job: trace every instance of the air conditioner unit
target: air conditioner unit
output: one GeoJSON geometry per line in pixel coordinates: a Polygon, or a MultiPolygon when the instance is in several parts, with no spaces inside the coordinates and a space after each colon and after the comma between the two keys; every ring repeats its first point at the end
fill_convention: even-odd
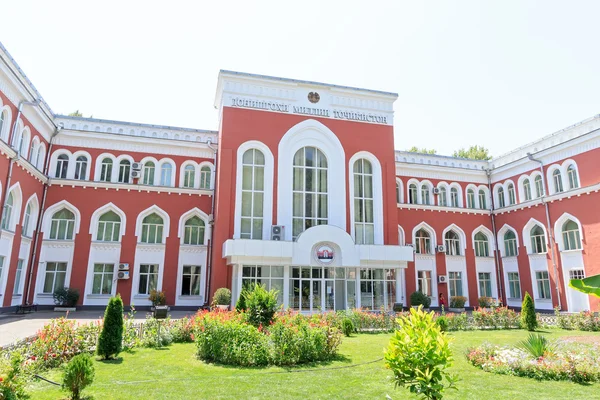
{"type": "Polygon", "coordinates": [[[130,272],[128,271],[119,271],[117,275],[117,278],[121,280],[122,279],[129,279],[130,275],[130,272]]]}
{"type": "Polygon", "coordinates": [[[446,246],[444,245],[438,245],[436,249],[438,251],[436,252],[445,253],[446,251],[446,246]]]}
{"type": "Polygon", "coordinates": [[[132,170],[137,171],[141,170],[143,166],[142,163],[138,162],[133,162],[131,165],[132,170]]]}
{"type": "Polygon", "coordinates": [[[440,193],[440,189],[438,188],[433,188],[433,194],[438,195],[440,193]]]}
{"type": "Polygon", "coordinates": [[[118,266],[118,270],[121,271],[128,271],[129,269],[129,264],[127,263],[120,263],[118,266]]]}
{"type": "Polygon", "coordinates": [[[284,226],[278,225],[273,225],[271,228],[271,240],[277,241],[281,241],[284,240],[284,226]]]}
{"type": "Polygon", "coordinates": [[[446,275],[439,275],[438,278],[438,282],[441,283],[447,283],[448,281],[448,279],[446,275]]]}
{"type": "Polygon", "coordinates": [[[133,178],[137,179],[141,178],[141,171],[137,170],[132,170],[130,174],[131,178],[133,178]]]}

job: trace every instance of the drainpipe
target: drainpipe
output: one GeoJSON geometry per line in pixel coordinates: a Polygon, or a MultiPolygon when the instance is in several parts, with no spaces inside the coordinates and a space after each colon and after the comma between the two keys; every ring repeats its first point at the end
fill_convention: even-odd
{"type": "Polygon", "coordinates": [[[22,299],[22,304],[24,305],[28,304],[28,300],[31,289],[31,283],[33,279],[33,267],[35,263],[40,234],[41,225],[45,208],[45,204],[49,183],[49,163],[52,151],[53,143],[55,138],[62,129],[60,126],[57,126],[52,136],[50,137],[49,146],[43,170],[44,175],[48,178],[43,187],[42,201],[39,209],[33,245],[33,252],[28,264],[28,274],[27,289],[22,299]]]}
{"type": "Polygon", "coordinates": [[[542,179],[543,191],[542,195],[541,200],[545,207],[546,220],[547,228],[550,240],[551,250],[551,257],[555,278],[555,288],[557,296],[559,309],[562,310],[561,298],[560,296],[559,279],[555,253],[555,243],[554,232],[551,226],[551,221],[549,207],[548,203],[545,201],[546,193],[546,187],[545,176],[543,166],[543,161],[534,158],[531,153],[527,153],[528,159],[532,161],[540,164],[540,170],[542,179]]]}
{"type": "MultiPolygon", "coordinates": [[[[498,284],[499,293],[501,293],[503,298],[504,304],[506,307],[507,303],[506,298],[506,294],[503,289],[503,274],[501,273],[500,266],[499,253],[500,255],[498,240],[496,222],[495,224],[494,204],[492,199],[491,203],[492,207],[490,212],[495,245],[495,253],[494,258],[496,267],[498,284]]],[[[485,170],[487,176],[489,193],[493,193],[492,189],[491,180],[491,171],[489,168],[485,170]]]]}
{"type": "Polygon", "coordinates": [[[215,201],[217,185],[217,176],[218,162],[217,155],[218,149],[212,145],[211,139],[207,139],[207,146],[213,151],[214,155],[215,165],[214,178],[213,193],[211,201],[211,212],[210,216],[211,220],[208,222],[211,226],[208,251],[207,258],[207,280],[206,289],[205,304],[207,303],[206,299],[210,295],[210,291],[212,275],[212,261],[213,249],[214,221],[215,201]]]}

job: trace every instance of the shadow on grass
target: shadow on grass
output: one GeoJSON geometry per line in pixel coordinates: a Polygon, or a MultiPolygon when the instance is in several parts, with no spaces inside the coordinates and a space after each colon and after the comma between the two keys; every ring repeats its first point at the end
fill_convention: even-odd
{"type": "Polygon", "coordinates": [[[197,357],[195,358],[205,363],[228,370],[251,371],[263,371],[275,368],[282,369],[279,371],[268,371],[272,373],[291,372],[300,372],[304,370],[312,370],[325,367],[330,366],[334,363],[338,363],[340,362],[347,366],[352,363],[352,359],[342,354],[338,354],[328,360],[319,361],[304,363],[293,365],[274,365],[252,366],[244,366],[225,364],[203,360],[197,357]]]}
{"type": "Polygon", "coordinates": [[[104,359],[97,359],[97,361],[102,363],[105,364],[112,364],[117,365],[122,364],[123,360],[123,358],[121,357],[116,357],[118,358],[104,359]]]}

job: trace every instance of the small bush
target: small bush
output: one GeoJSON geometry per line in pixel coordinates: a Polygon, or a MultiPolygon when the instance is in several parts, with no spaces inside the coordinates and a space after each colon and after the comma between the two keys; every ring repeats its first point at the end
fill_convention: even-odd
{"type": "Polygon", "coordinates": [[[473,329],[472,326],[469,322],[468,315],[465,313],[456,314],[452,313],[449,313],[445,315],[448,322],[448,331],[459,331],[473,329]]]}
{"type": "Polygon", "coordinates": [[[444,332],[448,330],[449,324],[448,319],[446,316],[442,315],[436,318],[436,320],[435,320],[441,331],[444,332]]]}
{"type": "Polygon", "coordinates": [[[494,304],[493,298],[489,297],[481,296],[483,297],[479,297],[478,300],[479,307],[484,308],[488,308],[493,306],[494,304]]]}
{"type": "Polygon", "coordinates": [[[142,347],[158,348],[170,345],[173,341],[173,337],[170,331],[171,322],[169,318],[162,320],[160,320],[150,317],[145,320],[141,342],[142,347]]]}
{"type": "Polygon", "coordinates": [[[247,308],[246,303],[246,298],[248,290],[247,288],[243,288],[241,292],[237,302],[236,303],[235,310],[238,312],[242,312],[246,311],[247,308]]]}
{"type": "Polygon", "coordinates": [[[5,360],[11,364],[5,368],[2,362],[5,361],[4,356],[0,361],[0,371],[8,370],[5,375],[0,375],[0,399],[7,400],[17,400],[27,398],[24,388],[26,383],[22,372],[23,356],[17,351],[13,351],[10,357],[10,360],[5,360]]]}
{"type": "Polygon", "coordinates": [[[79,299],[80,295],[78,289],[64,287],[62,288],[58,288],[54,291],[53,296],[54,302],[57,306],[66,307],[74,307],[77,303],[79,299]]]}
{"type": "Polygon", "coordinates": [[[535,310],[533,299],[531,297],[527,291],[522,304],[521,317],[521,327],[530,331],[535,331],[538,325],[535,310]]]}
{"type": "Polygon", "coordinates": [[[151,290],[148,298],[151,302],[153,306],[162,306],[166,305],[166,296],[164,292],[163,291],[151,290]]]}
{"type": "Polygon", "coordinates": [[[109,359],[117,356],[122,351],[124,325],[123,314],[123,304],[119,293],[117,296],[111,298],[108,303],[104,316],[102,330],[98,338],[97,354],[103,358],[101,359],[109,359]]]}
{"type": "Polygon", "coordinates": [[[396,312],[402,312],[403,310],[403,304],[401,303],[394,303],[393,306],[393,311],[396,312]]]}
{"type": "Polygon", "coordinates": [[[76,356],[66,365],[63,376],[63,383],[62,385],[63,389],[71,393],[71,399],[76,400],[80,400],[81,391],[87,386],[93,382],[95,372],[94,371],[94,366],[91,357],[87,354],[81,354],[76,356]]]}
{"type": "Polygon", "coordinates": [[[213,298],[213,305],[229,305],[231,302],[231,291],[227,288],[220,288],[215,291],[213,298]]]}
{"type": "Polygon", "coordinates": [[[263,285],[255,285],[252,291],[249,291],[246,296],[247,318],[249,323],[257,327],[261,325],[265,327],[269,325],[273,320],[273,318],[278,309],[277,300],[278,292],[275,290],[267,291],[263,285]]]}
{"type": "Polygon", "coordinates": [[[189,318],[185,317],[180,319],[173,322],[170,327],[170,332],[174,343],[178,343],[193,342],[193,323],[189,318]]]}
{"type": "Polygon", "coordinates": [[[355,331],[355,329],[354,324],[350,318],[346,317],[342,320],[342,331],[345,336],[350,337],[355,331]]]}
{"type": "Polygon", "coordinates": [[[82,352],[90,351],[89,343],[80,338],[77,330],[76,321],[63,318],[57,318],[49,321],[42,329],[37,332],[37,338],[33,340],[27,350],[27,364],[31,372],[36,372],[48,368],[54,368],[59,366],[74,356],[82,352]]]}
{"type": "Polygon", "coordinates": [[[467,300],[467,298],[463,296],[452,296],[450,299],[450,308],[464,308],[467,300]]]}
{"type": "Polygon", "coordinates": [[[417,292],[412,293],[410,297],[410,305],[416,307],[420,305],[421,305],[425,308],[429,308],[429,307],[431,303],[431,298],[428,296],[419,291],[415,291],[417,292]]]}
{"type": "Polygon", "coordinates": [[[543,357],[552,352],[554,347],[548,340],[544,335],[538,334],[530,333],[527,339],[519,342],[518,347],[523,350],[529,353],[532,357],[537,358],[543,357]]]}

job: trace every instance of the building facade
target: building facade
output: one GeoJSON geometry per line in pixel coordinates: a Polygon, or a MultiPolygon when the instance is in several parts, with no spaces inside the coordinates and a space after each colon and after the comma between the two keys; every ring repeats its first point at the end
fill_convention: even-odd
{"type": "Polygon", "coordinates": [[[490,297],[519,308],[525,291],[531,293],[539,310],[599,310],[598,301],[568,288],[569,279],[600,274],[600,229],[594,208],[599,199],[600,171],[593,159],[598,156],[600,115],[574,125],[488,162],[394,151],[393,104],[398,95],[393,93],[227,71],[219,72],[215,106],[219,112],[218,131],[191,129],[56,115],[8,53],[0,46],[0,199],[2,206],[0,238],[0,306],[3,311],[24,303],[53,306],[53,291],[66,286],[80,291],[80,306],[105,306],[111,296],[120,293],[126,305],[148,306],[150,290],[164,290],[169,306],[192,309],[209,304],[217,287],[231,288],[234,303],[245,285],[258,282],[278,291],[281,305],[304,312],[352,308],[391,309],[395,303],[408,304],[411,292],[423,291],[437,307],[441,297],[466,296],[468,308],[478,306],[478,297],[490,297]]]}

